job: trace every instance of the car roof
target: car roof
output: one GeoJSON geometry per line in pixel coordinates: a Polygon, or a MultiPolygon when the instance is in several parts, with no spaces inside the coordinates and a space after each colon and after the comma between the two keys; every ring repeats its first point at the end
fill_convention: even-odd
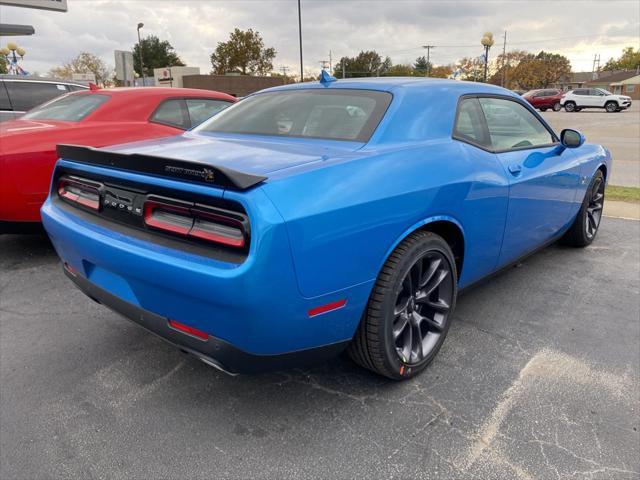
{"type": "Polygon", "coordinates": [[[498,86],[483,83],[436,78],[416,77],[368,77],[364,78],[341,79],[325,84],[318,81],[284,85],[270,88],[263,90],[257,93],[301,89],[332,88],[374,90],[391,92],[400,89],[419,89],[455,91],[459,95],[467,93],[499,93],[514,96],[513,92],[498,86]]]}
{"type": "Polygon", "coordinates": [[[0,74],[0,80],[15,81],[21,81],[38,83],[39,82],[51,83],[55,83],[78,86],[78,87],[89,88],[87,84],[84,84],[76,81],[59,79],[60,78],[48,77],[30,76],[18,75],[0,74]]]}
{"type": "Polygon", "coordinates": [[[110,96],[119,98],[132,96],[138,98],[163,97],[200,97],[217,98],[227,100],[235,100],[235,98],[227,94],[216,91],[200,89],[164,87],[119,87],[115,88],[96,89],[88,91],[74,92],[73,95],[82,94],[105,94],[110,96]]]}

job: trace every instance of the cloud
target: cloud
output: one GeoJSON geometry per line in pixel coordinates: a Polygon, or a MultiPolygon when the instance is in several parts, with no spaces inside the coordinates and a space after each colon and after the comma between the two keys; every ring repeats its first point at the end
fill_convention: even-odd
{"type": "MultiPolygon", "coordinates": [[[[374,49],[384,55],[389,55],[395,63],[408,63],[424,53],[420,46],[428,43],[437,47],[431,51],[435,64],[446,64],[464,56],[481,55],[480,39],[484,31],[493,31],[496,39],[494,54],[500,51],[503,32],[507,30],[507,49],[546,50],[568,55],[575,70],[590,70],[594,54],[600,54],[603,59],[618,55],[625,45],[637,46],[640,21],[640,4],[632,1],[589,2],[567,1],[542,2],[450,1],[302,0],[304,63],[308,73],[319,71],[321,60],[328,60],[330,49],[335,63],[341,56],[352,56],[363,50],[374,49]]],[[[129,50],[137,40],[136,26],[141,20],[145,25],[141,33],[169,40],[185,62],[206,72],[210,70],[209,56],[218,42],[225,41],[232,28],[252,28],[261,32],[266,45],[275,47],[278,53],[274,67],[287,66],[296,73],[299,69],[297,1],[293,0],[179,1],[147,0],[113,1],[91,0],[69,0],[67,14],[0,6],[1,22],[34,25],[36,36],[12,38],[26,49],[25,69],[44,73],[85,50],[98,55],[109,65],[114,65],[113,49],[129,50]]]]}

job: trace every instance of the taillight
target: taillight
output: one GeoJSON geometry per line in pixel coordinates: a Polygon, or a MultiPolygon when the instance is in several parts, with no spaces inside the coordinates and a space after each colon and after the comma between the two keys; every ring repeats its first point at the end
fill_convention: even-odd
{"type": "Polygon", "coordinates": [[[59,197],[71,203],[83,206],[93,210],[98,211],[100,207],[100,191],[102,184],[72,177],[61,177],[58,183],[58,193],[59,197]]]}
{"type": "Polygon", "coordinates": [[[198,204],[192,207],[188,204],[181,204],[181,202],[163,198],[151,197],[144,203],[144,221],[147,226],[155,229],[190,238],[195,238],[205,241],[224,245],[236,248],[244,248],[247,243],[248,230],[246,217],[241,214],[221,209],[198,204]]]}

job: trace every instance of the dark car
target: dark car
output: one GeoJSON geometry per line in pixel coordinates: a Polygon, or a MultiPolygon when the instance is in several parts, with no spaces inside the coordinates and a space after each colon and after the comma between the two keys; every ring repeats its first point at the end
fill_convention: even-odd
{"type": "Polygon", "coordinates": [[[60,95],[79,90],[86,90],[88,87],[79,83],[51,78],[10,75],[0,75],[0,122],[17,118],[29,110],[60,95]]]}
{"type": "Polygon", "coordinates": [[[542,111],[546,111],[548,108],[558,112],[561,108],[560,100],[564,94],[563,90],[555,89],[540,89],[538,90],[533,90],[526,92],[523,96],[533,107],[542,111]]]}

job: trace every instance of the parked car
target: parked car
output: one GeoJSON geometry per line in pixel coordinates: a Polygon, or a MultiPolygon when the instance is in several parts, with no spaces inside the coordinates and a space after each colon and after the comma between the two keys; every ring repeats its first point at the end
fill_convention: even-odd
{"type": "Polygon", "coordinates": [[[0,233],[13,231],[22,232],[38,228],[40,220],[39,210],[47,195],[56,158],[56,146],[59,142],[95,146],[100,146],[176,135],[208,118],[215,113],[236,101],[232,96],[207,90],[150,87],[97,90],[76,92],[57,98],[30,111],[21,118],[0,124],[0,223],[0,233]]]}
{"type": "Polygon", "coordinates": [[[562,90],[556,89],[543,89],[541,90],[533,90],[526,92],[523,96],[533,107],[542,111],[546,111],[548,109],[555,111],[560,111],[562,107],[560,101],[564,93],[562,90]]]}
{"type": "Polygon", "coordinates": [[[51,78],[10,75],[0,75],[0,122],[20,117],[22,114],[40,104],[67,93],[79,90],[87,90],[88,86],[78,83],[51,78]]]}
{"type": "Polygon", "coordinates": [[[259,371],[321,360],[346,349],[357,363],[391,379],[406,379],[419,373],[434,359],[450,326],[458,292],[559,238],[576,247],[590,244],[597,234],[604,200],[604,185],[612,163],[608,149],[587,143],[576,130],[563,130],[559,137],[527,102],[508,90],[485,84],[443,80],[394,78],[338,80],[324,74],[321,82],[281,86],[251,95],[189,132],[178,137],[99,149],[61,145],[50,194],[42,209],[43,224],[63,262],[65,274],[88,295],[210,365],[231,373],[259,371]]]}
{"type": "Polygon", "coordinates": [[[580,88],[568,92],[561,98],[560,103],[564,107],[567,112],[579,111],[585,108],[603,108],[609,113],[620,111],[629,108],[632,103],[632,99],[627,96],[614,94],[606,90],[599,88],[580,88]]]}

